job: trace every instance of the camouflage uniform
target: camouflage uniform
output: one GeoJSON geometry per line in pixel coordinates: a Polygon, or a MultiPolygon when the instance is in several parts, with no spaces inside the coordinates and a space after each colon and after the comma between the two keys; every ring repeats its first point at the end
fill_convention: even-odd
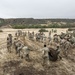
{"type": "Polygon", "coordinates": [[[73,36],[75,37],[75,29],[73,32],[73,36]]]}
{"type": "Polygon", "coordinates": [[[47,47],[43,47],[45,48],[42,48],[43,54],[42,58],[43,56],[43,64],[49,65],[49,54],[48,56],[49,49],[47,47]]]}
{"type": "Polygon", "coordinates": [[[17,53],[19,53],[19,57],[20,57],[20,53],[23,47],[23,46],[20,42],[17,48],[17,53]]]}
{"type": "Polygon", "coordinates": [[[71,43],[68,41],[66,41],[65,46],[65,51],[64,52],[66,56],[68,55],[69,51],[71,48],[71,43]]]}
{"type": "Polygon", "coordinates": [[[54,42],[58,43],[58,37],[59,36],[55,35],[53,41],[54,39],[54,42]]]}
{"type": "Polygon", "coordinates": [[[30,49],[26,46],[24,46],[21,51],[21,56],[26,58],[26,60],[29,59],[29,55],[30,49]]]}
{"type": "Polygon", "coordinates": [[[11,34],[8,34],[7,41],[7,46],[8,52],[11,52],[12,42],[12,38],[11,34]]]}
{"type": "Polygon", "coordinates": [[[49,46],[51,43],[51,39],[52,41],[51,34],[48,38],[48,39],[49,44],[48,42],[49,46]]]}
{"type": "Polygon", "coordinates": [[[75,47],[75,37],[72,37],[72,43],[74,49],[75,47]]]}
{"type": "Polygon", "coordinates": [[[17,38],[14,38],[14,47],[17,55],[17,52],[18,42],[17,38]]]}
{"type": "Polygon", "coordinates": [[[66,41],[65,39],[61,39],[60,42],[61,49],[65,49],[65,45],[66,41]]]}
{"type": "Polygon", "coordinates": [[[36,41],[40,41],[40,34],[36,34],[36,41]]]}

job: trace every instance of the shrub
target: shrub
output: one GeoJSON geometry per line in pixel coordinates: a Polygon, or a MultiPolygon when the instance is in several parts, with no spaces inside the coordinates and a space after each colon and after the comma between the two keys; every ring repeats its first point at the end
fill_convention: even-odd
{"type": "Polygon", "coordinates": [[[38,31],[41,32],[47,32],[49,31],[43,28],[42,28],[38,31]]]}
{"type": "Polygon", "coordinates": [[[60,25],[56,23],[57,24],[52,24],[45,26],[40,25],[42,24],[26,24],[20,25],[22,24],[17,25],[17,24],[12,25],[12,28],[18,29],[31,28],[70,28],[75,27],[75,25],[73,24],[68,23],[64,25],[65,24],[62,24],[60,25]]]}
{"type": "Polygon", "coordinates": [[[75,28],[69,28],[68,31],[74,31],[75,29],[75,28]]]}
{"type": "Polygon", "coordinates": [[[1,29],[0,32],[3,32],[1,29]]]}
{"type": "Polygon", "coordinates": [[[57,30],[54,30],[54,33],[57,33],[57,30]]]}

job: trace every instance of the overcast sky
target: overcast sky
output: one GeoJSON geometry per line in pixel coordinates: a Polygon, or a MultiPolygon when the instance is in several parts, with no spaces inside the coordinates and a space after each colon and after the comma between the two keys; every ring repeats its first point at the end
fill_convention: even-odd
{"type": "Polygon", "coordinates": [[[0,0],[0,18],[75,18],[75,0],[0,0]]]}

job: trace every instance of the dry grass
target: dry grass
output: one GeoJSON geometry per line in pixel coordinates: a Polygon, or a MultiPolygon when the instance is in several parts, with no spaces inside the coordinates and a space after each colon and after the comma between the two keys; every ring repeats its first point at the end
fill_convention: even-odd
{"type": "MultiPolygon", "coordinates": [[[[75,54],[75,50],[71,50],[72,52],[72,54],[69,54],[67,58],[65,57],[62,58],[62,60],[58,60],[57,62],[51,62],[50,60],[50,66],[48,67],[47,65],[43,66],[42,64],[42,60],[41,53],[35,50],[31,51],[30,54],[30,61],[26,61],[25,59],[22,59],[15,54],[15,50],[13,49],[12,48],[12,53],[8,53],[6,47],[5,48],[1,48],[0,52],[0,75],[8,75],[6,74],[13,75],[75,75],[75,58],[74,60],[75,54]]],[[[16,30],[10,29],[3,29],[4,32],[1,34],[0,35],[0,43],[6,42],[6,40],[7,34],[12,33],[14,37],[14,34],[16,30]]],[[[27,39],[27,42],[31,44],[36,46],[37,47],[41,48],[43,46],[37,42],[29,41],[27,39]]],[[[64,32],[67,30],[65,29],[58,29],[57,33],[59,34],[63,31],[64,32]]],[[[33,30],[35,29],[29,29],[31,30],[27,29],[29,30],[26,29],[25,31],[29,31],[27,30],[32,31],[30,32],[35,31],[33,30]]],[[[38,32],[38,30],[35,30],[36,31],[34,32],[38,32]]],[[[48,33],[45,34],[48,36],[48,33]]],[[[52,36],[54,34],[53,32],[52,36]]],[[[47,29],[50,30],[52,29],[47,29]]],[[[4,45],[3,43],[2,45],[4,45]]],[[[1,44],[0,46],[1,47],[1,44]]]]}

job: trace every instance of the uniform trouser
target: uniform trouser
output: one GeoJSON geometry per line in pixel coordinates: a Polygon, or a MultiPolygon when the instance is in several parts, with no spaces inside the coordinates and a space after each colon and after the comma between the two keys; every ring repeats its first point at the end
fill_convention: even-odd
{"type": "Polygon", "coordinates": [[[29,54],[27,54],[25,55],[26,59],[29,59],[29,54]]]}
{"type": "Polygon", "coordinates": [[[16,55],[18,52],[20,58],[20,53],[21,49],[17,50],[19,49],[16,49],[16,55]]]}
{"type": "Polygon", "coordinates": [[[21,48],[19,51],[18,49],[19,56],[20,58],[20,54],[21,48]]]}
{"type": "Polygon", "coordinates": [[[11,46],[9,46],[7,48],[9,53],[10,51],[11,53],[11,46]]]}
{"type": "Polygon", "coordinates": [[[43,59],[43,64],[45,64],[49,66],[50,65],[49,58],[49,57],[44,56],[43,59]]]}
{"type": "Polygon", "coordinates": [[[16,45],[15,47],[16,55],[18,53],[16,45]]]}

